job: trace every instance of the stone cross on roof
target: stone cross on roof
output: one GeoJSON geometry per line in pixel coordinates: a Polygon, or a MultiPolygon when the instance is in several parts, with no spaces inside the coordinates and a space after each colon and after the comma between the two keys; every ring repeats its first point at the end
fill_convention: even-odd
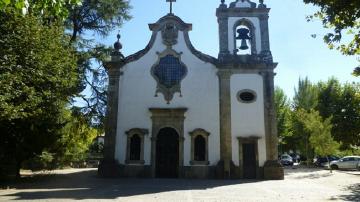
{"type": "Polygon", "coordinates": [[[175,0],[166,0],[166,2],[170,2],[170,14],[174,13],[172,11],[172,3],[177,1],[175,0]]]}

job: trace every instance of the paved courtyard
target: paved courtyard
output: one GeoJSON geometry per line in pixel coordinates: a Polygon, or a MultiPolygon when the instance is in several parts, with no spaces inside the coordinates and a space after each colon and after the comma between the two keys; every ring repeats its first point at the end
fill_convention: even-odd
{"type": "Polygon", "coordinates": [[[286,169],[286,176],[284,181],[255,181],[233,180],[193,180],[171,179],[103,179],[96,177],[96,169],[74,169],[57,171],[53,171],[44,176],[33,178],[27,178],[20,182],[11,184],[3,182],[0,182],[1,187],[0,192],[0,201],[21,200],[28,201],[32,200],[37,201],[67,201],[74,200],[97,201],[105,201],[114,200],[127,202],[134,201],[139,202],[165,201],[163,202],[190,201],[218,202],[237,201],[310,201],[360,201],[360,172],[356,172],[336,171],[331,174],[327,170],[299,169],[286,169]]]}

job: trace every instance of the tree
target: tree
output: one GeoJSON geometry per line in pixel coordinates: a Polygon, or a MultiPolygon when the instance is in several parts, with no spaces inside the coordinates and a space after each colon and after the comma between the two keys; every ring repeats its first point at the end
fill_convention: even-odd
{"type": "Polygon", "coordinates": [[[124,0],[83,0],[81,5],[73,7],[68,7],[69,11],[69,16],[65,22],[67,28],[71,35],[70,42],[76,46],[78,54],[78,68],[82,75],[83,89],[87,88],[91,90],[91,94],[79,94],[78,96],[87,104],[82,107],[82,111],[86,116],[90,117],[91,123],[98,128],[103,128],[104,117],[106,112],[107,86],[107,76],[105,68],[102,66],[102,62],[108,55],[111,49],[96,41],[87,39],[83,37],[85,33],[88,34],[96,34],[105,37],[113,30],[121,26],[124,21],[131,19],[128,12],[130,8],[129,2],[124,0]]]}
{"type": "MultiPolygon", "coordinates": [[[[280,150],[282,150],[284,146],[288,143],[293,133],[291,125],[291,113],[292,113],[289,100],[282,89],[278,87],[276,87],[275,92],[275,105],[277,117],[277,124],[278,134],[280,142],[279,142],[281,147],[280,150]]],[[[292,148],[287,148],[290,149],[292,148]]]]}
{"type": "Polygon", "coordinates": [[[79,4],[81,0],[50,0],[52,1],[44,0],[15,0],[17,1],[11,0],[0,0],[0,11],[9,13],[10,12],[14,12],[16,13],[25,15],[29,13],[34,16],[41,16],[62,18],[62,19],[67,17],[68,13],[68,11],[67,7],[73,6],[79,4]]]}
{"type": "Polygon", "coordinates": [[[341,93],[341,96],[339,102],[340,107],[336,114],[334,114],[334,123],[336,123],[333,131],[335,140],[343,142],[341,148],[345,150],[346,149],[350,149],[354,146],[360,146],[360,95],[360,91],[359,84],[350,84],[348,83],[343,86],[341,93]]]}
{"type": "Polygon", "coordinates": [[[306,154],[308,164],[311,157],[310,151],[309,139],[310,135],[309,132],[304,129],[305,127],[301,117],[297,115],[303,110],[309,112],[309,111],[316,108],[318,104],[318,92],[316,86],[311,83],[308,78],[304,79],[299,79],[298,88],[299,89],[295,89],[295,95],[293,101],[294,116],[292,118],[292,122],[294,131],[293,142],[296,142],[298,147],[302,152],[306,154]]]}
{"type": "MultiPolygon", "coordinates": [[[[303,123],[306,131],[310,134],[310,139],[309,137],[311,147],[312,147],[317,155],[322,156],[326,156],[328,160],[329,165],[330,165],[328,156],[336,153],[339,147],[339,143],[334,140],[331,135],[332,124],[331,123],[331,117],[324,120],[320,115],[318,111],[312,110],[308,112],[302,109],[298,111],[298,115],[303,123]]],[[[329,166],[330,170],[331,173],[331,167],[329,166]]]]}
{"type": "MultiPolygon", "coordinates": [[[[312,4],[319,7],[321,9],[313,15],[308,17],[308,21],[316,18],[321,20],[324,28],[329,28],[334,30],[324,36],[324,40],[328,45],[330,49],[336,48],[342,53],[346,55],[360,55],[360,1],[356,0],[331,0],[333,1],[325,0],[302,0],[307,4],[312,4]],[[345,39],[345,43],[343,38],[350,38],[350,42],[345,39]],[[344,34],[349,36],[344,37],[344,34]]],[[[355,68],[354,75],[360,76],[360,66],[355,68]]]]}
{"type": "Polygon", "coordinates": [[[48,149],[50,152],[55,154],[54,160],[61,165],[68,165],[72,162],[79,162],[83,161],[87,158],[88,150],[94,139],[98,134],[98,130],[88,125],[89,122],[85,116],[77,110],[72,111],[65,109],[63,113],[63,122],[67,122],[61,130],[61,137],[57,141],[54,147],[48,149]]]}
{"type": "MultiPolygon", "coordinates": [[[[67,43],[68,39],[64,36],[64,29],[61,25],[51,26],[45,25],[35,17],[31,15],[20,16],[10,13],[0,12],[0,47],[0,129],[1,133],[0,140],[0,146],[3,157],[17,165],[16,171],[18,176],[23,161],[42,153],[44,148],[51,147],[61,135],[60,130],[64,124],[60,119],[62,110],[70,100],[71,96],[75,95],[79,89],[79,76],[76,64],[77,59],[73,48],[67,43]]],[[[4,163],[3,158],[1,162],[4,163]]]]}
{"type": "Polygon", "coordinates": [[[304,79],[299,79],[298,85],[298,89],[295,89],[295,95],[293,100],[294,104],[294,109],[304,109],[308,111],[309,110],[313,109],[317,106],[318,102],[318,94],[316,86],[312,84],[308,78],[307,77],[304,79]]]}
{"type": "Polygon", "coordinates": [[[342,85],[335,78],[331,78],[326,82],[321,82],[318,84],[319,92],[319,104],[317,108],[319,111],[321,116],[325,118],[333,117],[332,122],[333,126],[332,131],[333,138],[337,141],[342,143],[341,148],[343,150],[347,150],[360,145],[360,102],[359,95],[360,91],[359,84],[351,83],[353,84],[347,83],[342,85]]]}

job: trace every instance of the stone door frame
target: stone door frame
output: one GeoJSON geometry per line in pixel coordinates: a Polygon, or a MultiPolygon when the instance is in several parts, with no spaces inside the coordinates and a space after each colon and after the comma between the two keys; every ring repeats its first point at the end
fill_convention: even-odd
{"type": "Polygon", "coordinates": [[[187,108],[150,108],[152,122],[151,143],[151,175],[154,179],[156,176],[156,152],[157,136],[162,128],[172,128],[178,133],[179,137],[179,166],[178,164],[179,169],[178,174],[179,174],[179,178],[183,178],[184,156],[184,127],[185,113],[187,110],[187,108]]]}
{"type": "Polygon", "coordinates": [[[256,179],[258,179],[262,176],[260,175],[259,160],[259,155],[258,144],[258,140],[262,138],[260,137],[252,136],[254,137],[239,137],[237,138],[239,142],[239,164],[240,174],[240,178],[244,178],[244,174],[243,155],[243,144],[253,144],[255,145],[255,149],[256,167],[256,179]]]}

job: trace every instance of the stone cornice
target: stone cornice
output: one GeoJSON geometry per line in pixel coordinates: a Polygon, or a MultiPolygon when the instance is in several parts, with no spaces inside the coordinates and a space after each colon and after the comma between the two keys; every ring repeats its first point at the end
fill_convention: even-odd
{"type": "Polygon", "coordinates": [[[216,11],[216,15],[218,18],[221,17],[258,17],[261,15],[268,15],[271,9],[269,8],[218,8],[216,11]]]}

